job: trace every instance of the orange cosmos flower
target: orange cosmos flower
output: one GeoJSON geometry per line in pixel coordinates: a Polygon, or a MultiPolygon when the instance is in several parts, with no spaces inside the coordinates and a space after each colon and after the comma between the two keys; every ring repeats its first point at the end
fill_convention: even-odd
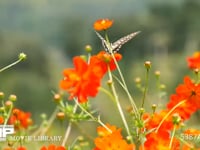
{"type": "Polygon", "coordinates": [[[25,112],[19,109],[15,108],[14,110],[13,108],[12,114],[9,120],[9,124],[13,124],[15,127],[15,129],[26,128],[30,125],[32,124],[32,119],[30,118],[31,114],[29,112],[25,112]]]}
{"type": "Polygon", "coordinates": [[[146,150],[180,150],[180,142],[175,138],[173,138],[173,143],[172,141],[171,149],[169,146],[171,141],[169,132],[167,131],[162,130],[157,133],[153,132],[150,132],[150,133],[146,135],[146,140],[143,147],[142,145],[140,149],[143,150],[143,149],[146,150]]]}
{"type": "MultiPolygon", "coordinates": [[[[100,82],[104,75],[107,71],[109,65],[111,70],[114,70],[116,67],[113,60],[110,55],[109,55],[104,52],[100,52],[99,54],[90,57],[89,65],[82,57],[77,56],[73,58],[74,68],[69,69],[65,69],[63,73],[64,74],[64,78],[60,83],[60,87],[70,93],[70,95],[69,99],[76,97],[78,98],[78,101],[82,103],[87,101],[89,96],[90,97],[95,97],[98,92],[98,88],[100,87],[100,82]]],[[[121,59],[120,54],[116,54],[115,57],[116,61],[121,59]]]]}
{"type": "Polygon", "coordinates": [[[134,150],[135,148],[133,144],[128,144],[123,138],[121,134],[121,129],[117,129],[117,127],[107,124],[106,126],[112,131],[112,133],[108,131],[103,127],[98,127],[97,130],[99,137],[96,138],[94,142],[95,142],[96,148],[95,146],[94,150],[106,150],[110,149],[115,150],[134,150]]]}
{"type": "MultiPolygon", "coordinates": [[[[156,129],[160,124],[163,119],[168,113],[170,111],[166,110],[163,110],[158,113],[154,113],[151,117],[146,120],[147,122],[145,124],[145,129],[148,130],[156,129]]],[[[162,130],[167,131],[171,130],[173,128],[173,124],[172,115],[171,113],[164,121],[161,125],[158,131],[162,130]]]]}
{"type": "Polygon", "coordinates": [[[21,146],[16,149],[18,150],[27,150],[25,147],[21,146]]]}
{"type": "MultiPolygon", "coordinates": [[[[183,121],[189,119],[193,113],[197,111],[197,107],[194,107],[194,104],[189,101],[186,101],[184,102],[176,108],[174,109],[173,113],[178,113],[181,118],[183,121]]],[[[173,109],[179,102],[184,101],[184,97],[180,95],[174,94],[172,95],[171,95],[169,103],[167,104],[167,108],[169,109],[173,109]]]]}
{"type": "Polygon", "coordinates": [[[0,124],[3,124],[4,123],[4,119],[3,116],[0,116],[0,124]]]}
{"type": "Polygon", "coordinates": [[[67,150],[65,147],[61,146],[57,146],[53,144],[48,145],[50,146],[45,146],[41,147],[41,149],[39,150],[67,150]]]}
{"type": "Polygon", "coordinates": [[[86,63],[82,58],[77,56],[73,60],[75,68],[71,69],[65,69],[63,73],[64,74],[64,78],[60,83],[60,87],[65,90],[67,90],[70,94],[69,100],[75,97],[77,97],[79,102],[85,102],[87,101],[87,97],[90,96],[95,97],[98,92],[98,87],[100,86],[100,82],[103,75],[102,72],[101,68],[98,66],[92,66],[86,63]]]}
{"type": "MultiPolygon", "coordinates": [[[[92,57],[91,58],[91,64],[97,65],[100,66],[103,72],[104,75],[108,70],[108,65],[111,71],[116,69],[116,66],[114,60],[111,55],[104,51],[102,51],[100,52],[96,55],[92,57]]],[[[115,53],[114,56],[116,60],[116,61],[120,61],[122,59],[122,55],[118,53],[115,53]]]]}
{"type": "Polygon", "coordinates": [[[193,83],[191,79],[187,76],[184,79],[184,84],[179,85],[176,89],[176,92],[178,96],[180,95],[183,99],[189,101],[192,105],[193,103],[193,107],[200,108],[200,84],[197,84],[193,83]]]}
{"type": "Polygon", "coordinates": [[[195,52],[192,57],[189,57],[187,58],[188,66],[190,69],[200,69],[200,52],[195,52]]]}
{"type": "Polygon", "coordinates": [[[111,27],[113,23],[113,21],[108,19],[98,19],[100,20],[96,20],[93,25],[93,28],[98,31],[105,30],[111,27]]]}

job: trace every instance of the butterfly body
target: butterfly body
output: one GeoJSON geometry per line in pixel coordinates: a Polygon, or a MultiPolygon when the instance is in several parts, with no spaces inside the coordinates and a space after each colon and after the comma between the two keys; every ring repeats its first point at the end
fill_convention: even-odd
{"type": "Polygon", "coordinates": [[[116,42],[112,43],[107,42],[98,32],[96,32],[97,36],[101,39],[102,43],[103,46],[106,52],[109,53],[109,54],[118,52],[120,48],[121,48],[123,44],[127,43],[129,41],[139,33],[139,30],[138,32],[134,32],[123,37],[117,40],[116,42]]]}

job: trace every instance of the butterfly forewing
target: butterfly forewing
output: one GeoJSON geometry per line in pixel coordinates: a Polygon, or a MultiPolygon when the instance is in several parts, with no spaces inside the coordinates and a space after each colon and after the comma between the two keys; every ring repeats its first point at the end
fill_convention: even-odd
{"type": "Polygon", "coordinates": [[[110,47],[111,51],[110,49],[109,51],[109,46],[105,39],[97,32],[95,31],[98,37],[101,39],[102,43],[103,46],[106,52],[111,53],[112,50],[112,54],[113,53],[115,53],[119,51],[119,50],[122,46],[124,44],[130,40],[134,37],[140,32],[138,31],[139,32],[134,32],[125,36],[121,38],[115,42],[110,44],[110,47]]]}
{"type": "Polygon", "coordinates": [[[120,48],[121,48],[123,44],[127,43],[129,41],[139,33],[140,32],[134,32],[132,33],[127,35],[121,38],[112,44],[113,51],[114,51],[118,52],[120,48]]]}

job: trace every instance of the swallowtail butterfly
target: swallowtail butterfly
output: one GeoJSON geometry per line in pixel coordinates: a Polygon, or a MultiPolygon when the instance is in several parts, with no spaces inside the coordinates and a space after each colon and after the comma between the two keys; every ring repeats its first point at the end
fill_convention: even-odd
{"type": "Polygon", "coordinates": [[[112,43],[108,43],[99,33],[95,31],[98,37],[101,39],[102,43],[102,44],[104,48],[107,53],[111,54],[111,52],[114,53],[118,52],[119,50],[122,46],[124,44],[130,40],[137,35],[140,31],[136,32],[134,32],[123,37],[117,40],[116,42],[112,43]]]}

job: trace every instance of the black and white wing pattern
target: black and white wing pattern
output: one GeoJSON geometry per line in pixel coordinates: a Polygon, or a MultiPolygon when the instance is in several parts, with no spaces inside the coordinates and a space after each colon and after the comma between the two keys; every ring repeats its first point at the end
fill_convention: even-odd
{"type": "Polygon", "coordinates": [[[111,43],[109,44],[99,33],[95,31],[98,37],[101,39],[102,43],[103,46],[106,52],[110,54],[111,52],[114,53],[118,52],[120,48],[121,48],[123,44],[127,43],[129,41],[139,33],[140,33],[140,31],[136,32],[134,32],[123,37],[116,41],[117,42],[111,43]]]}
{"type": "Polygon", "coordinates": [[[95,32],[100,39],[101,39],[102,43],[102,45],[104,49],[107,53],[110,53],[109,48],[110,46],[112,49],[111,45],[109,45],[107,41],[97,32],[95,30],[95,32]]]}

